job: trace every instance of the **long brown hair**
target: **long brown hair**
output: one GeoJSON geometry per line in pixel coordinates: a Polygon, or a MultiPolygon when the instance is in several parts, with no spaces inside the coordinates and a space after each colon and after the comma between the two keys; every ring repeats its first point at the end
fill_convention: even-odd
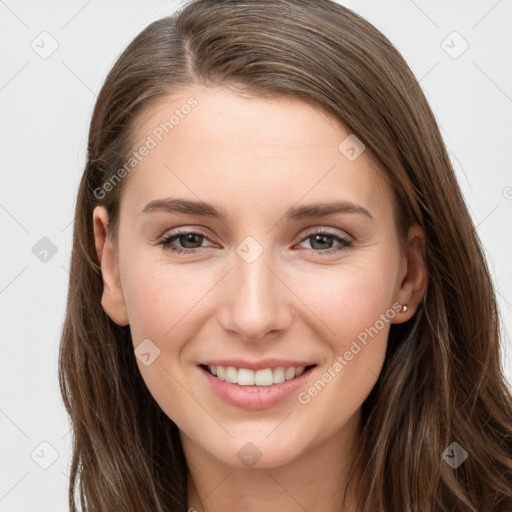
{"type": "Polygon", "coordinates": [[[512,398],[500,366],[500,322],[493,285],[477,233],[461,194],[434,116],[411,70],[389,40],[373,26],[349,9],[328,0],[193,0],[173,16],[153,22],[134,39],[111,69],[98,97],[90,125],[87,162],[77,197],[67,310],[60,347],[59,374],[61,393],[73,426],[73,448],[69,492],[70,510],[77,510],[78,496],[83,511],[156,512],[187,510],[187,468],[176,425],[161,411],[145,386],[136,363],[129,328],[113,323],[101,307],[102,277],[95,251],[91,211],[103,204],[109,213],[109,234],[115,238],[121,193],[129,176],[107,193],[98,194],[127,160],[135,147],[134,128],[141,113],[156,101],[191,84],[227,86],[248,97],[292,95],[313,103],[349,128],[376,155],[393,190],[397,227],[402,239],[413,221],[425,231],[429,284],[420,308],[408,322],[391,326],[385,364],[374,389],[363,404],[362,449],[356,462],[361,469],[356,488],[362,512],[424,512],[451,511],[492,512],[512,503],[512,398]],[[441,456],[454,441],[468,453],[468,459],[454,469],[441,456]]]}

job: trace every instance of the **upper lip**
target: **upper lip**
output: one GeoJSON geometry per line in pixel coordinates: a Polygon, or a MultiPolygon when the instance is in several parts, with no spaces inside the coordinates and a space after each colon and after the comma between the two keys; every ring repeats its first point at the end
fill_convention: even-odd
{"type": "Polygon", "coordinates": [[[293,367],[306,367],[316,364],[310,361],[289,360],[274,358],[269,358],[256,361],[249,361],[241,359],[222,359],[205,361],[200,364],[210,366],[218,366],[250,369],[255,371],[270,368],[272,369],[280,367],[288,368],[293,367]]]}

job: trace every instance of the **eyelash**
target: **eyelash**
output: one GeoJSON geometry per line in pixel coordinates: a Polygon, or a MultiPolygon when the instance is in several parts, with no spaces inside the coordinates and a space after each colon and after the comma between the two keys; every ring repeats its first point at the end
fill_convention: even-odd
{"type": "MultiPolygon", "coordinates": [[[[204,248],[184,249],[176,248],[171,245],[174,240],[176,240],[185,235],[192,234],[208,239],[206,236],[198,232],[184,230],[176,232],[163,239],[157,244],[163,246],[164,250],[168,250],[176,254],[189,253],[195,253],[202,252],[204,248]]],[[[353,242],[347,238],[322,230],[309,232],[305,237],[301,239],[300,244],[315,235],[323,235],[332,236],[334,240],[339,242],[342,244],[336,248],[325,250],[320,250],[310,249],[316,254],[324,255],[331,254],[347,249],[353,246],[353,242]]]]}

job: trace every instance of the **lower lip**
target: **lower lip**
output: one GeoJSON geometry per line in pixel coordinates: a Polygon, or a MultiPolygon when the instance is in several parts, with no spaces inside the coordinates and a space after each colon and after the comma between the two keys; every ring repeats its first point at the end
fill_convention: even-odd
{"type": "Polygon", "coordinates": [[[243,386],[227,382],[214,376],[206,368],[198,367],[216,394],[230,404],[244,409],[259,410],[272,407],[282,402],[296,392],[307,380],[316,368],[315,366],[304,372],[300,376],[285,382],[268,386],[243,386]]]}

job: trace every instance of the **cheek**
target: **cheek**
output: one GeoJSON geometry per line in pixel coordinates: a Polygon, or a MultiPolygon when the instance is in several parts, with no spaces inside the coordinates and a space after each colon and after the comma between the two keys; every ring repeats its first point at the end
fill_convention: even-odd
{"type": "Polygon", "coordinates": [[[303,301],[318,317],[326,327],[326,332],[333,341],[333,346],[339,345],[342,349],[347,340],[357,336],[362,330],[374,324],[381,314],[386,312],[394,302],[396,273],[393,269],[396,267],[396,261],[376,253],[365,258],[355,259],[337,267],[331,267],[320,269],[314,272],[302,272],[293,278],[293,286],[303,301]]]}
{"type": "MultiPolygon", "coordinates": [[[[384,362],[391,320],[397,315],[393,308],[395,287],[395,276],[392,258],[387,259],[381,255],[380,263],[373,258],[362,259],[355,263],[344,267],[329,269],[320,275],[303,274],[298,294],[318,318],[317,325],[323,325],[321,332],[325,334],[321,341],[328,350],[330,359],[326,361],[326,366],[331,372],[320,377],[322,382],[312,392],[311,397],[315,396],[325,383],[329,391],[320,393],[322,396],[315,400],[318,407],[322,404],[329,410],[329,404],[343,402],[346,411],[355,411],[361,404],[374,386],[384,362]]],[[[309,394],[304,398],[307,403],[309,394]]]]}
{"type": "Polygon", "coordinates": [[[125,297],[133,340],[135,345],[142,339],[147,338],[164,341],[173,338],[178,342],[184,335],[183,329],[190,323],[190,319],[200,314],[208,291],[212,289],[216,281],[210,271],[203,272],[199,275],[192,265],[174,265],[150,263],[138,265],[133,261],[127,269],[127,278],[124,283],[125,297]],[[180,337],[175,336],[179,331],[180,337]]]}
{"type": "Polygon", "coordinates": [[[382,275],[374,275],[373,270],[369,268],[361,275],[353,273],[340,279],[336,290],[332,290],[332,297],[338,297],[337,301],[332,300],[328,302],[329,311],[327,311],[327,317],[332,319],[334,332],[342,334],[342,340],[352,339],[359,335],[364,329],[374,324],[379,317],[383,313],[390,307],[391,295],[391,285],[382,275]]]}
{"type": "Polygon", "coordinates": [[[215,285],[216,279],[210,272],[205,271],[199,276],[197,270],[193,270],[193,265],[172,265],[139,260],[134,257],[126,266],[124,287],[132,340],[135,349],[145,340],[151,340],[151,345],[145,342],[151,357],[150,364],[146,365],[140,357],[136,358],[139,370],[148,390],[163,411],[184,431],[194,431],[193,415],[190,411],[194,407],[188,375],[184,375],[181,360],[188,343],[195,335],[195,330],[199,329],[208,291],[215,285]]]}
{"type": "MultiPolygon", "coordinates": [[[[310,387],[303,389],[296,399],[296,422],[281,431],[283,447],[308,442],[312,444],[331,435],[341,428],[359,408],[374,386],[384,362],[389,322],[376,323],[392,304],[394,291],[393,254],[380,250],[349,259],[335,267],[308,265],[300,269],[288,267],[282,269],[282,276],[294,293],[284,295],[283,300],[290,300],[300,313],[285,335],[291,336],[302,331],[312,336],[316,345],[325,353],[324,370],[310,387]]],[[[187,343],[197,337],[197,333],[216,312],[216,298],[228,281],[221,281],[229,268],[218,265],[172,264],[145,258],[134,251],[131,258],[125,261],[124,287],[133,342],[136,347],[144,339],[152,339],[161,350],[161,356],[148,366],[138,363],[139,369],[148,389],[160,407],[183,431],[193,433],[199,439],[203,439],[203,430],[198,430],[197,425],[204,424],[204,410],[193,400],[193,381],[180,364],[186,360],[187,343]]],[[[236,422],[230,428],[237,432],[236,422]]],[[[212,424],[210,429],[215,430],[217,426],[212,424]]],[[[226,280],[232,279],[232,275],[227,275],[226,280]]]]}

